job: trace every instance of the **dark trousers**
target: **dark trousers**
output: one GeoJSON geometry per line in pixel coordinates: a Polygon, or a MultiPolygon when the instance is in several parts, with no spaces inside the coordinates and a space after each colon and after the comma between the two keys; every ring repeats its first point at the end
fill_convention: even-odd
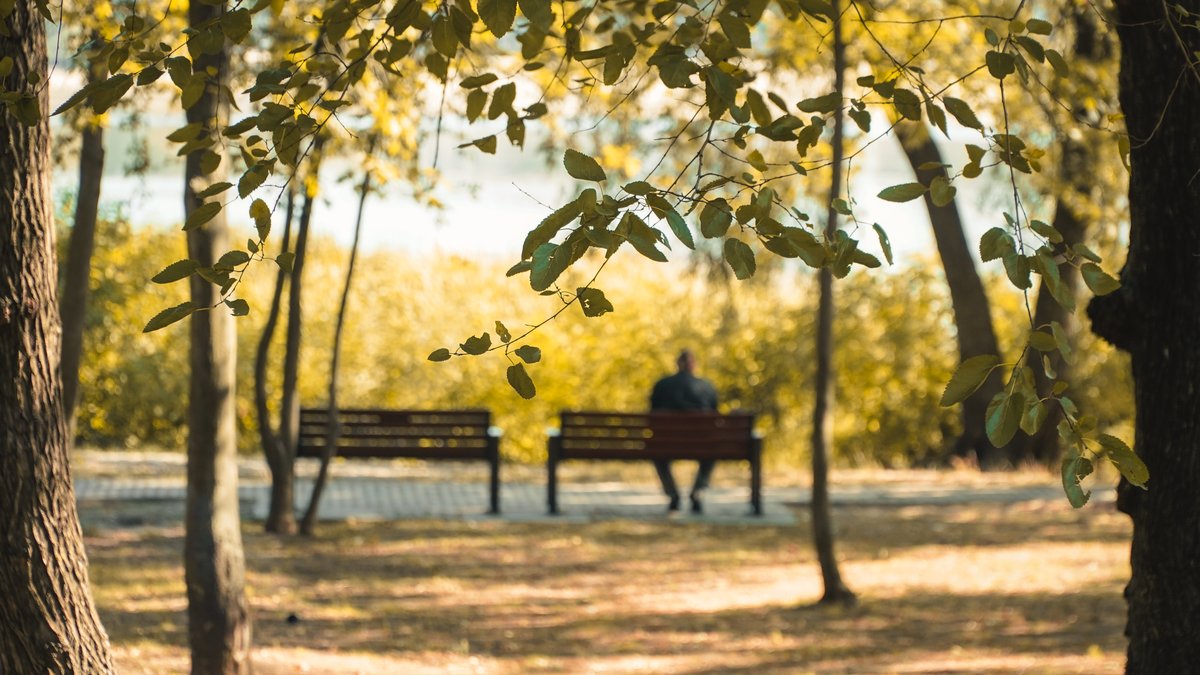
{"type": "MultiPolygon", "coordinates": [[[[671,470],[671,460],[659,459],[653,461],[664,491],[667,496],[674,499],[679,497],[679,491],[671,470]]],[[[715,464],[715,459],[698,460],[698,468],[691,490],[691,494],[695,495],[700,493],[708,487],[715,464]]]]}

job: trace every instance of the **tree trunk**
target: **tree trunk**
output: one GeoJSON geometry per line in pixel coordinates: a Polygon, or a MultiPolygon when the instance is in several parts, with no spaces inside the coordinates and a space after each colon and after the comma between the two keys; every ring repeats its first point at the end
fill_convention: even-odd
{"type": "MultiPolygon", "coordinates": [[[[366,199],[370,190],[370,168],[364,170],[364,174],[360,189],[359,200],[352,243],[344,285],[335,326],[335,333],[332,349],[328,395],[328,424],[323,455],[307,509],[303,517],[300,528],[301,533],[310,536],[314,534],[320,500],[328,477],[328,469],[337,447],[341,431],[338,417],[337,388],[341,340],[359,245],[366,199]]],[[[373,153],[375,142],[373,137],[367,149],[367,158],[373,153]]]]}
{"type": "MultiPolygon", "coordinates": [[[[1129,252],[1118,292],[1092,300],[1088,309],[1094,332],[1131,355],[1136,407],[1136,448],[1151,472],[1147,491],[1122,482],[1118,492],[1118,508],[1132,518],[1131,580],[1126,588],[1128,652],[1127,673],[1195,673],[1200,655],[1200,528],[1200,503],[1196,487],[1200,479],[1200,308],[1196,305],[1200,284],[1200,185],[1200,143],[1197,138],[1200,115],[1200,86],[1190,60],[1200,48],[1200,34],[1168,4],[1118,1],[1116,28],[1121,45],[1120,98],[1131,146],[1129,252]]],[[[1175,3],[1194,16],[1200,12],[1200,0],[1175,3]]]]}
{"type": "MultiPolygon", "coordinates": [[[[843,582],[838,566],[834,546],[834,529],[828,485],[828,458],[831,454],[835,379],[833,367],[833,329],[834,313],[833,276],[830,268],[826,266],[819,270],[819,303],[817,319],[815,393],[812,432],[812,515],[814,543],[822,575],[824,593],[818,604],[842,603],[851,605],[857,599],[843,582]]],[[[840,107],[834,116],[833,125],[830,202],[841,196],[842,166],[844,155],[844,113],[840,107]]],[[[844,90],[845,53],[838,0],[834,0],[833,41],[834,46],[835,90],[841,96],[844,90]]],[[[835,239],[838,228],[838,214],[831,205],[827,212],[825,236],[831,241],[835,239]]]]}
{"type": "MultiPolygon", "coordinates": [[[[109,644],[90,595],[87,562],[69,469],[67,430],[58,365],[60,325],[56,294],[55,234],[51,206],[48,110],[48,87],[41,86],[34,101],[43,116],[33,127],[18,122],[6,106],[0,126],[0,628],[0,673],[109,673],[113,671],[109,644]]],[[[4,83],[12,91],[33,90],[29,78],[35,72],[45,83],[48,71],[44,21],[32,2],[19,0],[5,21],[7,34],[0,34],[0,58],[11,57],[13,66],[4,83]]]]}
{"type": "MultiPolygon", "coordinates": [[[[281,308],[282,292],[288,277],[283,267],[277,269],[276,282],[271,304],[265,324],[257,346],[254,367],[254,402],[261,446],[268,466],[273,476],[282,471],[284,451],[282,440],[273,423],[268,405],[267,374],[271,344],[277,326],[281,308]]],[[[289,250],[291,239],[291,230],[294,212],[295,190],[289,190],[288,194],[284,228],[280,246],[281,253],[289,250]]]]}
{"type": "MultiPolygon", "coordinates": [[[[60,306],[63,328],[61,367],[63,385],[64,413],[67,421],[69,442],[73,443],[78,395],[79,371],[83,349],[83,340],[90,280],[91,261],[93,253],[105,153],[104,144],[104,127],[97,117],[86,121],[82,130],[79,163],[79,184],[73,225],[69,242],[63,290],[60,306]]],[[[104,77],[104,71],[93,66],[89,72],[91,81],[104,77]]]]}
{"type": "MultiPolygon", "coordinates": [[[[951,296],[960,361],[984,354],[999,354],[999,348],[992,322],[989,302],[966,239],[962,220],[955,202],[939,207],[933,203],[930,194],[926,192],[924,199],[951,296]]],[[[1009,449],[995,449],[986,436],[985,417],[988,404],[1003,387],[1000,369],[995,369],[979,389],[961,404],[963,432],[953,445],[952,454],[958,457],[974,457],[983,468],[1008,463],[1009,449]]],[[[947,177],[941,154],[923,122],[904,122],[897,127],[897,135],[904,153],[919,182],[929,185],[935,177],[947,177]]]]}
{"type": "Polygon", "coordinates": [[[288,291],[288,310],[279,435],[280,436],[278,465],[271,467],[272,478],[269,513],[264,525],[266,531],[281,534],[294,534],[297,530],[294,500],[295,462],[299,431],[299,414],[298,373],[303,323],[301,306],[302,278],[314,199],[314,195],[306,193],[299,218],[294,259],[288,291]]]}
{"type": "MultiPolygon", "coordinates": [[[[1060,140],[1059,180],[1061,187],[1052,224],[1063,236],[1063,242],[1055,246],[1056,253],[1083,242],[1091,225],[1083,210],[1094,201],[1093,195],[1100,189],[1093,180],[1093,168],[1097,162],[1098,146],[1087,139],[1063,133],[1060,140]]],[[[1075,64],[1087,64],[1092,68],[1101,68],[1111,55],[1112,44],[1098,29],[1099,18],[1094,8],[1086,5],[1072,5],[1066,10],[1075,30],[1073,50],[1075,64]]],[[[1031,436],[1018,435],[1020,446],[1014,456],[1020,461],[1034,461],[1051,467],[1061,461],[1062,451],[1057,426],[1062,417],[1061,407],[1047,405],[1047,417],[1039,431],[1031,436]]],[[[1051,295],[1044,283],[1040,282],[1032,325],[1041,329],[1057,321],[1069,336],[1074,336],[1078,329],[1074,313],[1066,311],[1051,295]]],[[[1052,385],[1040,358],[1033,358],[1027,362],[1033,371],[1037,390],[1042,396],[1048,395],[1052,385]]],[[[1061,381],[1071,382],[1071,366],[1057,350],[1043,355],[1061,381]]],[[[1072,296],[1078,298],[1081,279],[1076,267],[1062,264],[1059,268],[1062,282],[1072,296]]],[[[1076,117],[1081,118],[1084,111],[1081,106],[1076,117]]]]}
{"type": "MultiPolygon", "coordinates": [[[[188,411],[188,474],[184,553],[192,673],[210,675],[250,672],[250,619],[244,591],[244,563],[237,487],[235,386],[236,346],[234,317],[220,302],[219,288],[195,274],[190,279],[192,301],[202,307],[219,306],[195,312],[190,318],[190,360],[191,374],[188,411]]],[[[199,101],[186,111],[187,122],[204,124],[206,133],[217,135],[218,120],[228,119],[229,101],[220,98],[228,83],[227,55],[222,48],[194,59],[195,73],[215,72],[199,101]]],[[[212,265],[228,248],[228,233],[224,213],[187,233],[189,257],[206,267],[212,265]]],[[[185,169],[185,214],[190,214],[202,204],[196,193],[225,178],[223,169],[205,175],[200,166],[201,152],[188,154],[185,169]]],[[[221,14],[222,6],[192,2],[188,7],[189,24],[195,27],[221,14]]]]}

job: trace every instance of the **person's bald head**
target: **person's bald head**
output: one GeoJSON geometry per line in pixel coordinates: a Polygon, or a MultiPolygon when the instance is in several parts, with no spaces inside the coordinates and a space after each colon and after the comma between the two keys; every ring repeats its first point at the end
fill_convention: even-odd
{"type": "Polygon", "coordinates": [[[693,372],[696,365],[696,358],[693,352],[688,349],[683,349],[679,354],[676,361],[678,368],[680,372],[693,372]]]}

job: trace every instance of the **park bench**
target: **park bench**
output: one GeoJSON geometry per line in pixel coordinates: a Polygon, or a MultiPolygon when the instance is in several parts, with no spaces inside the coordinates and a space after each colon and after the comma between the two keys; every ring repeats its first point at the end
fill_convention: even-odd
{"type": "Polygon", "coordinates": [[[557,467],[565,460],[590,460],[647,461],[655,459],[684,460],[735,460],[748,462],[750,469],[750,503],[754,515],[761,515],[761,464],[762,438],[753,431],[754,415],[749,413],[722,414],[705,412],[668,412],[632,413],[593,411],[562,411],[559,428],[551,431],[548,441],[547,484],[548,509],[551,514],[559,514],[557,467]]]}
{"type": "MultiPolygon", "coordinates": [[[[339,409],[338,414],[341,430],[335,456],[347,458],[411,458],[427,460],[484,461],[490,465],[490,500],[488,514],[500,513],[499,445],[500,431],[491,425],[491,413],[485,410],[411,410],[339,409]]],[[[324,451],[329,417],[327,408],[301,409],[297,457],[320,458],[324,451]]]]}

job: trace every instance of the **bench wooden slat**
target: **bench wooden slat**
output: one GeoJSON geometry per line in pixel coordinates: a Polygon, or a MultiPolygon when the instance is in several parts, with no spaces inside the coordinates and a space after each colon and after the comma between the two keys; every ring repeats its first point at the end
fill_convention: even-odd
{"type": "Polygon", "coordinates": [[[627,413],[603,411],[562,411],[559,430],[548,440],[548,505],[551,513],[557,513],[557,463],[567,460],[598,460],[641,461],[660,459],[703,460],[739,460],[749,462],[751,470],[751,502],[754,513],[761,514],[761,440],[753,431],[754,415],[747,413],[730,414],[671,412],[627,413]]]}
{"type": "MultiPolygon", "coordinates": [[[[378,458],[382,459],[401,458],[460,461],[479,460],[488,462],[490,469],[490,513],[499,513],[499,437],[493,434],[490,411],[484,410],[403,410],[348,408],[337,411],[340,430],[335,456],[353,459],[378,458]]],[[[301,409],[297,456],[303,458],[319,458],[323,456],[330,417],[326,408],[301,409]]]]}

